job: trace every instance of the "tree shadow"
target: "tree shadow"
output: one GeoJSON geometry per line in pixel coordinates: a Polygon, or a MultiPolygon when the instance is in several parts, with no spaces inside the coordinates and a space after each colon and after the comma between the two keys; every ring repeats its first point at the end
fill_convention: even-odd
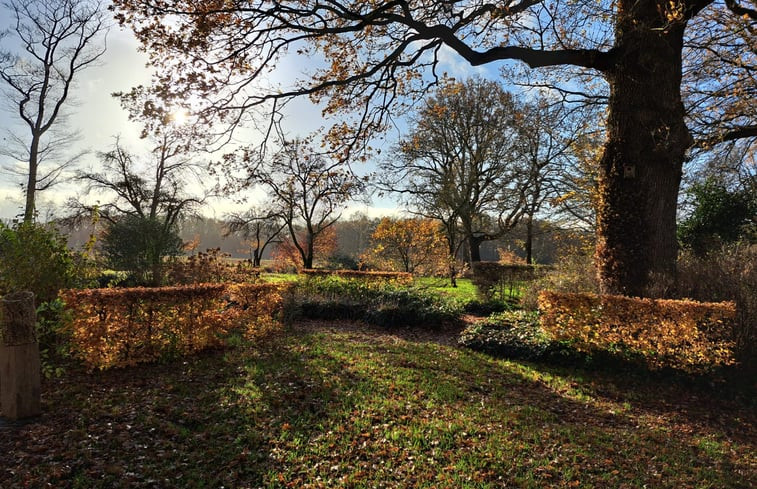
{"type": "MultiPolygon", "coordinates": [[[[731,487],[749,487],[755,472],[743,463],[747,456],[729,458],[728,454],[754,448],[754,417],[747,410],[719,402],[715,419],[680,409],[681,392],[657,383],[642,389],[636,380],[625,381],[623,376],[495,360],[484,355],[423,340],[413,342],[389,333],[309,327],[296,329],[256,345],[200,355],[174,363],[79,375],[44,383],[44,415],[31,424],[4,431],[0,443],[0,487],[281,487],[292,486],[357,487],[383,484],[387,487],[560,487],[576,483],[608,487],[661,487],[731,479],[731,487]],[[721,425],[718,416],[732,416],[721,425]]],[[[709,403],[711,399],[689,396],[686,406],[709,403]]]]}

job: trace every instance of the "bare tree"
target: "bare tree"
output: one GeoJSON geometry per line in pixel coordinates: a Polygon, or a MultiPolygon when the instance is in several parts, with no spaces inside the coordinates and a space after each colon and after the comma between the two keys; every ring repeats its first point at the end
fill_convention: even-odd
{"type": "Polygon", "coordinates": [[[536,215],[543,211],[545,204],[555,199],[564,189],[562,183],[566,170],[570,165],[570,153],[576,142],[581,137],[580,124],[575,120],[580,114],[567,112],[564,105],[560,103],[551,103],[547,98],[523,104],[518,119],[520,130],[522,156],[526,165],[526,170],[518,177],[524,179],[520,184],[524,190],[523,215],[526,231],[524,246],[527,264],[533,264],[534,219],[536,215]]]}
{"type": "MultiPolygon", "coordinates": [[[[101,195],[105,202],[94,203],[73,199],[68,203],[76,212],[74,218],[97,212],[107,221],[107,233],[112,234],[119,230],[118,236],[108,240],[106,244],[112,255],[116,252],[125,258],[135,254],[144,254],[149,258],[142,260],[150,268],[139,272],[144,276],[149,276],[151,285],[160,285],[162,281],[164,251],[175,252],[177,228],[181,217],[194,210],[204,202],[204,198],[187,195],[184,190],[185,184],[180,175],[181,165],[166,158],[166,154],[170,154],[170,149],[160,148],[159,156],[155,162],[154,175],[146,177],[140,174],[139,164],[133,155],[124,149],[117,138],[111,150],[100,154],[102,169],[98,172],[80,172],[78,179],[87,184],[86,194],[101,195]],[[136,230],[150,236],[132,236],[135,243],[130,248],[119,242],[129,238],[127,234],[136,230]]],[[[137,261],[121,260],[125,263],[134,263],[137,261]]]]}
{"type": "MultiPolygon", "coordinates": [[[[124,148],[118,136],[111,150],[100,153],[103,171],[79,172],[77,178],[88,184],[87,193],[102,191],[110,192],[112,199],[102,204],[98,204],[100,214],[106,219],[115,220],[120,216],[129,214],[148,219],[161,218],[169,228],[175,226],[180,216],[202,204],[207,196],[189,196],[184,192],[191,179],[201,182],[205,167],[196,160],[196,155],[204,146],[204,138],[201,127],[195,123],[189,107],[178,105],[168,105],[160,97],[140,85],[127,93],[116,93],[123,107],[129,114],[130,119],[142,125],[142,138],[151,150],[149,155],[141,164],[134,155],[124,148]]],[[[81,214],[91,212],[93,205],[80,199],[71,201],[70,205],[81,214]]]]}
{"type": "Polygon", "coordinates": [[[299,253],[305,268],[312,268],[316,239],[338,220],[346,202],[362,193],[365,185],[344,163],[331,159],[314,151],[309,141],[301,139],[283,142],[280,149],[270,160],[260,165],[250,173],[248,180],[250,185],[259,184],[264,188],[271,199],[274,212],[284,223],[289,232],[292,243],[299,253]]]}
{"type": "Polygon", "coordinates": [[[23,173],[26,177],[24,221],[29,223],[34,219],[36,192],[47,189],[57,181],[64,169],[76,160],[76,156],[61,160],[62,148],[76,139],[74,133],[61,130],[58,126],[65,122],[64,109],[70,103],[72,88],[83,70],[94,65],[106,50],[104,38],[109,27],[100,2],[69,0],[35,0],[25,1],[11,0],[4,4],[13,17],[12,28],[0,34],[0,39],[8,38],[0,52],[0,77],[5,82],[3,92],[28,131],[25,136],[13,133],[10,138],[13,145],[1,152],[15,160],[28,162],[23,173]],[[58,160],[48,164],[44,172],[40,167],[48,160],[58,160]],[[8,49],[16,44],[18,50],[8,49]]]}
{"type": "MultiPolygon", "coordinates": [[[[204,167],[195,160],[196,151],[203,146],[204,138],[198,126],[192,123],[192,115],[187,107],[167,106],[161,98],[140,86],[126,94],[116,94],[132,120],[142,123],[142,138],[150,147],[149,156],[141,160],[125,149],[118,137],[110,150],[99,154],[102,164],[100,171],[79,172],[76,179],[87,184],[86,193],[102,194],[103,202],[94,203],[81,198],[69,200],[69,205],[74,211],[71,221],[90,214],[97,208],[99,215],[109,222],[111,229],[123,219],[135,229],[149,229],[155,236],[141,241],[153,250],[149,254],[152,284],[160,284],[162,277],[162,256],[159,244],[168,244],[167,249],[174,250],[176,240],[166,238],[176,233],[180,218],[202,206],[207,195],[190,195],[186,190],[192,179],[200,183],[204,167]]],[[[139,247],[133,247],[130,251],[139,251],[139,247]]],[[[118,251],[118,245],[110,248],[118,251]]]]}
{"type": "Polygon", "coordinates": [[[101,172],[79,172],[77,179],[87,184],[86,194],[102,195],[106,202],[89,203],[74,199],[68,204],[77,210],[79,215],[85,215],[97,209],[100,215],[109,222],[116,222],[121,216],[130,215],[149,220],[160,219],[168,229],[177,225],[181,216],[194,209],[204,202],[204,198],[186,195],[184,191],[185,183],[178,171],[181,166],[163,157],[153,161],[155,168],[153,175],[145,177],[140,172],[138,160],[122,146],[120,139],[116,138],[111,150],[99,154],[102,164],[101,172]]]}
{"type": "Polygon", "coordinates": [[[254,267],[260,267],[263,254],[268,246],[280,242],[280,235],[287,225],[274,211],[267,209],[254,207],[245,213],[231,214],[226,218],[227,226],[226,236],[233,234],[240,236],[249,243],[254,267]]]}

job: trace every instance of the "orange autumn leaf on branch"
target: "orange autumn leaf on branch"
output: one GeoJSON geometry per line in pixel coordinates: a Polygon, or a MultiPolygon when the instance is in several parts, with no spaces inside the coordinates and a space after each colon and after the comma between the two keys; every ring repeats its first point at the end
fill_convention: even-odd
{"type": "Polygon", "coordinates": [[[446,244],[438,222],[432,219],[422,218],[398,219],[385,217],[381,221],[372,235],[373,247],[363,257],[363,261],[373,264],[383,269],[401,271],[411,273],[419,272],[426,273],[433,273],[443,270],[447,263],[446,244]]]}

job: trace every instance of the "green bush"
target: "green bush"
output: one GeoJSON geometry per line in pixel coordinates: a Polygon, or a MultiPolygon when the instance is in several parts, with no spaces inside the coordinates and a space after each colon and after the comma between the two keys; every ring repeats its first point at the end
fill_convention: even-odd
{"type": "Polygon", "coordinates": [[[68,327],[71,321],[71,313],[65,309],[65,304],[59,297],[54,300],[41,303],[37,308],[37,321],[35,326],[36,334],[40,350],[41,369],[44,376],[48,378],[60,376],[64,371],[61,363],[71,357],[70,346],[70,331],[68,327]]]}
{"type": "Polygon", "coordinates": [[[695,207],[689,216],[678,227],[678,239],[684,247],[692,250],[699,255],[718,249],[721,244],[748,240],[752,235],[755,225],[754,217],[757,212],[757,195],[753,188],[737,189],[729,189],[726,185],[710,178],[702,183],[694,184],[688,193],[695,198],[695,207]]]}
{"type": "Polygon", "coordinates": [[[576,365],[599,364],[605,366],[613,363],[613,359],[606,355],[594,356],[576,350],[567,342],[552,340],[540,325],[539,313],[532,311],[517,310],[494,314],[467,327],[461,334],[458,342],[462,346],[497,357],[540,362],[561,365],[576,365]]]}
{"type": "Polygon", "coordinates": [[[461,345],[496,356],[521,359],[534,360],[540,359],[550,344],[549,338],[539,325],[538,313],[526,311],[509,311],[511,312],[496,313],[467,327],[461,334],[459,341],[461,345]]]}
{"type": "Polygon", "coordinates": [[[183,243],[176,230],[157,219],[153,219],[128,215],[109,225],[102,238],[101,244],[110,266],[116,269],[132,272],[137,279],[140,285],[149,285],[158,286],[163,282],[164,257],[172,257],[181,255],[183,243]]]}
{"type": "Polygon", "coordinates": [[[109,270],[104,270],[96,277],[96,281],[98,288],[127,287],[132,286],[136,286],[136,281],[127,271],[109,270]]]}
{"type": "Polygon", "coordinates": [[[24,223],[10,227],[0,223],[0,295],[16,291],[29,290],[35,294],[37,304],[53,301],[57,296],[59,290],[71,286],[76,278],[73,256],[66,244],[65,238],[54,229],[36,224],[24,223]]]}

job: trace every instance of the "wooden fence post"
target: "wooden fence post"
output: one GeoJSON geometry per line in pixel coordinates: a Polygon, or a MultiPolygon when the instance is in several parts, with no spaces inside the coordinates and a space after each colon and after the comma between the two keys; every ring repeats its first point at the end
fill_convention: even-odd
{"type": "Polygon", "coordinates": [[[41,374],[39,350],[35,332],[36,314],[34,302],[34,294],[30,292],[18,292],[5,296],[0,302],[0,410],[4,417],[14,420],[41,415],[40,391],[41,387],[41,374]]]}

